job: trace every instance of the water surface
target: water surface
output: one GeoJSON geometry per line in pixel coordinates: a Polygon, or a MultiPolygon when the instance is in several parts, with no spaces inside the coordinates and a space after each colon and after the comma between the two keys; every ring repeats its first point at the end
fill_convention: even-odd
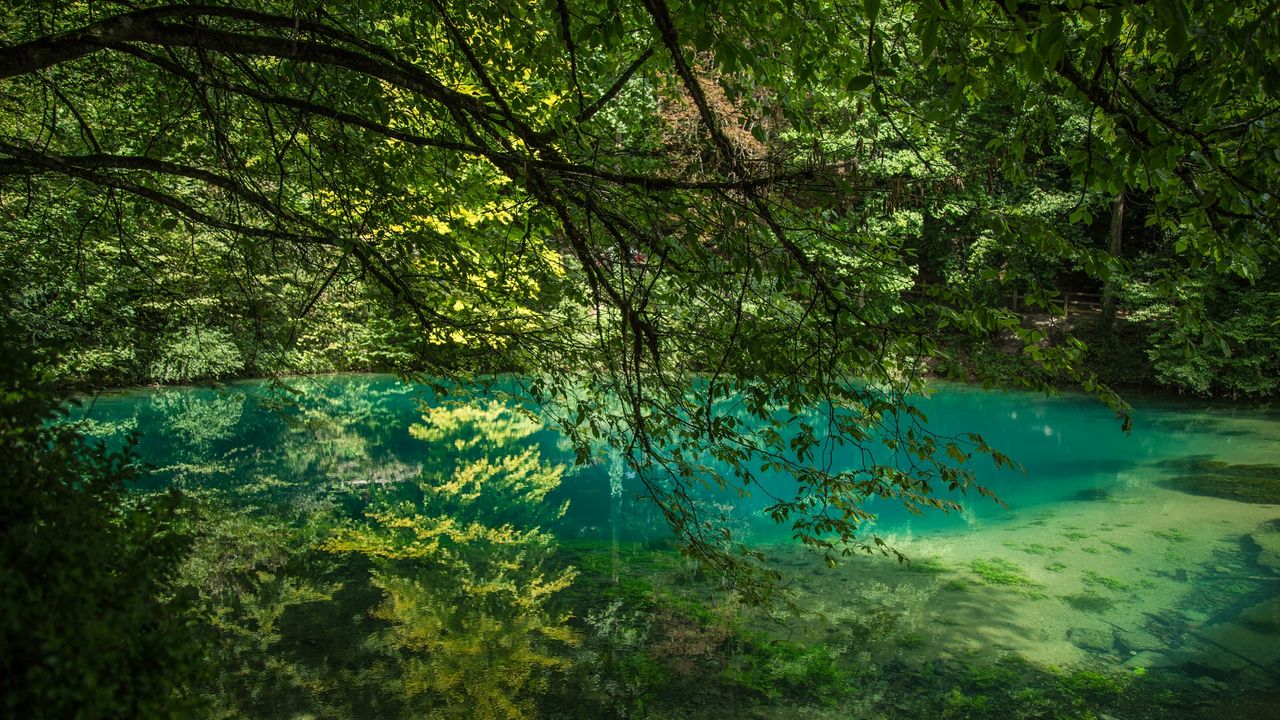
{"type": "MultiPolygon", "coordinates": [[[[817,717],[909,717],[926,711],[968,717],[1036,717],[1034,702],[1108,710],[1175,711],[1158,703],[1194,696],[1201,700],[1185,717],[1247,701],[1274,685],[1280,666],[1280,606],[1276,603],[1280,538],[1280,420],[1264,408],[1138,401],[1133,432],[1125,435],[1113,414],[1088,397],[989,392],[944,384],[919,401],[933,430],[945,434],[974,431],[1022,465],[1017,471],[976,464],[977,478],[1008,505],[968,496],[961,513],[914,515],[883,499],[868,504],[879,516],[873,528],[913,561],[856,557],[832,569],[790,544],[788,531],[760,517],[764,499],[706,498],[785,572],[800,604],[821,614],[779,624],[733,604],[709,576],[671,551],[665,522],[640,495],[640,481],[614,454],[575,468],[566,442],[495,395],[475,395],[463,406],[443,406],[430,391],[382,375],[296,378],[287,390],[262,382],[108,395],[85,405],[90,431],[115,443],[137,431],[139,456],[153,468],[138,482],[141,490],[179,486],[210,508],[205,536],[186,576],[214,608],[222,659],[236,658],[209,696],[226,713],[273,717],[562,717],[711,715],[744,712],[784,718],[801,706],[817,717]],[[1009,672],[1021,679],[999,693],[973,677],[1009,672]],[[1083,671],[1111,679],[1099,690],[1083,671]]],[[[764,487],[784,493],[788,478],[765,474],[764,487]]]]}

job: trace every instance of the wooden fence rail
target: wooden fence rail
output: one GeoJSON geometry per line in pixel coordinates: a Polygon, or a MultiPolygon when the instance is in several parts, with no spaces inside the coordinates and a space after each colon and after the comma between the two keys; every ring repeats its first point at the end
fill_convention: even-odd
{"type": "MultiPolygon", "coordinates": [[[[1068,292],[1061,292],[1055,300],[1060,303],[1065,317],[1070,317],[1073,312],[1094,314],[1102,312],[1103,298],[1102,293],[1077,292],[1072,291],[1068,292]]],[[[1020,296],[1017,291],[1013,291],[1010,309],[1021,314],[1023,309],[1027,307],[1021,300],[1025,296],[1020,296]]],[[[1049,308],[1034,308],[1043,311],[1049,308]]]]}

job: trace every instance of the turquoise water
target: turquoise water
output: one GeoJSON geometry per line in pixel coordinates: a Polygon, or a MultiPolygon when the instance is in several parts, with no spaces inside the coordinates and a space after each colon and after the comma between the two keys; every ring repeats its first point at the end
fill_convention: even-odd
{"type": "MultiPolygon", "coordinates": [[[[919,402],[932,430],[945,435],[975,431],[1022,466],[1000,470],[980,458],[974,472],[1007,506],[969,495],[960,513],[913,515],[888,500],[867,501],[878,517],[873,529],[914,561],[859,557],[831,569],[788,543],[789,531],[759,517],[766,500],[710,495],[703,500],[782,569],[799,605],[821,613],[778,624],[718,593],[716,580],[671,551],[666,526],[620,458],[601,451],[597,463],[574,468],[572,450],[558,434],[513,411],[501,391],[446,408],[429,391],[383,375],[295,378],[284,388],[261,382],[104,395],[76,411],[90,433],[116,445],[136,431],[138,456],[151,468],[137,482],[141,491],[180,487],[206,508],[197,550],[185,578],[208,602],[222,680],[209,687],[210,702],[227,717],[576,717],[791,716],[800,710],[813,717],[1086,717],[1083,711],[1142,716],[1197,696],[1192,718],[1262,700],[1280,673],[1280,417],[1264,408],[1136,400],[1133,433],[1124,434],[1112,413],[1086,397],[991,392],[942,384],[919,402]],[[1011,672],[998,693],[974,677],[1011,672]]],[[[765,473],[763,487],[784,494],[789,479],[765,473]]]]}
{"type": "MultiPolygon", "coordinates": [[[[452,452],[411,437],[409,427],[422,422],[421,405],[435,396],[428,388],[407,386],[390,376],[333,376],[291,380],[287,391],[255,380],[217,387],[134,392],[97,398],[82,410],[102,436],[139,430],[138,455],[155,469],[143,485],[156,488],[174,483],[230,493],[253,478],[273,477],[282,501],[294,494],[341,492],[396,477],[411,478],[426,458],[452,452]]],[[[1049,398],[1033,393],[1000,393],[941,383],[931,395],[917,400],[932,430],[946,436],[978,431],[993,447],[1010,455],[1021,467],[998,469],[983,456],[972,461],[978,482],[992,489],[1008,508],[979,496],[964,498],[964,513],[912,515],[893,502],[873,497],[865,500],[879,515],[878,531],[927,531],[1010,519],[1012,511],[1103,495],[1127,487],[1164,460],[1206,457],[1233,463],[1280,462],[1280,414],[1246,406],[1213,408],[1200,403],[1138,403],[1132,433],[1123,433],[1114,414],[1090,397],[1071,395],[1049,398]]],[[[628,502],[643,490],[634,472],[617,468],[618,459],[603,455],[596,465],[572,468],[555,497],[572,501],[557,532],[574,537],[611,537],[614,530],[634,539],[664,534],[667,530],[655,513],[628,502]],[[618,514],[609,472],[620,477],[627,510],[618,514]]],[[[733,501],[756,540],[777,540],[772,521],[758,519],[765,499],[749,498],[733,501]]],[[[573,456],[557,433],[548,429],[529,436],[549,460],[571,464],[573,456]]],[[[765,489],[784,495],[791,484],[788,475],[768,472],[757,475],[765,489]]],[[[831,465],[853,464],[853,449],[837,454],[831,465]]],[[[894,459],[881,449],[880,462],[894,459]]],[[[511,384],[498,383],[498,390],[511,390],[511,384]]]]}

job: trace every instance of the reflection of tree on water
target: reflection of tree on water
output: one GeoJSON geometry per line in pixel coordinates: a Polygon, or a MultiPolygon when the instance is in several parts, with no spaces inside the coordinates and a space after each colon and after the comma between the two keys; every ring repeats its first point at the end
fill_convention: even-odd
{"type": "Polygon", "coordinates": [[[143,453],[154,467],[156,481],[239,507],[257,506],[270,512],[305,513],[320,502],[365,485],[390,484],[418,477],[419,467],[396,458],[387,438],[404,434],[404,408],[413,389],[399,383],[382,390],[377,380],[360,378],[322,384],[305,381],[296,387],[253,387],[247,390],[162,390],[151,394],[142,415],[134,408],[134,419],[141,422],[143,453]]]}
{"type": "Polygon", "coordinates": [[[395,385],[389,390],[377,390],[370,379],[350,379],[337,384],[319,386],[299,397],[286,414],[288,433],[284,439],[285,456],[282,468],[307,485],[313,485],[322,477],[330,487],[342,488],[349,485],[385,484],[415,477],[418,468],[397,461],[381,446],[388,435],[403,431],[400,418],[394,410],[397,398],[413,391],[407,385],[395,385]]]}
{"type": "Polygon", "coordinates": [[[235,433],[242,417],[246,397],[242,392],[199,393],[188,390],[161,390],[152,394],[149,399],[150,411],[160,418],[164,428],[172,433],[191,450],[207,450],[213,443],[227,439],[235,433]]]}
{"type": "Polygon", "coordinates": [[[565,617],[550,611],[548,600],[573,582],[574,570],[550,567],[555,538],[539,526],[557,519],[566,507],[547,507],[543,501],[559,484],[565,468],[546,463],[530,437],[542,427],[509,407],[491,403],[431,408],[411,433],[432,446],[419,486],[421,495],[413,500],[387,498],[370,506],[363,521],[351,524],[322,547],[334,553],[354,553],[372,558],[371,581],[385,596],[372,614],[387,624],[375,640],[399,665],[407,709],[437,717],[502,718],[530,717],[537,692],[545,687],[551,672],[568,665],[561,652],[578,642],[565,617]]]}

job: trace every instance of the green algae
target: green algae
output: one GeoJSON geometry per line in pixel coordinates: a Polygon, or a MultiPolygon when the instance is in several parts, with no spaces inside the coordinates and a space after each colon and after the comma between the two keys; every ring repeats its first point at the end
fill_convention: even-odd
{"type": "Polygon", "coordinates": [[[986,584],[1005,588],[1018,594],[1034,599],[1043,598],[1044,594],[1038,591],[1044,586],[1029,578],[1020,566],[1004,558],[997,557],[989,560],[975,559],[970,565],[972,572],[980,578],[986,584]]]}
{"type": "Polygon", "coordinates": [[[1124,592],[1131,589],[1130,585],[1119,579],[1102,575],[1091,570],[1086,570],[1083,574],[1083,580],[1086,586],[1091,586],[1102,587],[1109,590],[1120,592],[1124,592]]]}
{"type": "Polygon", "coordinates": [[[1039,543],[1019,543],[1011,541],[1003,542],[1003,546],[1028,554],[1040,556],[1054,555],[1060,552],[1064,549],[1062,545],[1047,545],[1039,543]]]}
{"type": "Polygon", "coordinates": [[[927,636],[922,633],[907,633],[897,637],[896,644],[900,647],[909,649],[922,647],[927,644],[927,636]]]}
{"type": "Polygon", "coordinates": [[[1175,528],[1171,528],[1167,530],[1158,530],[1153,532],[1153,535],[1169,542],[1185,542],[1189,540],[1188,536],[1181,531],[1175,528]]]}
{"type": "Polygon", "coordinates": [[[919,558],[909,559],[900,567],[909,572],[924,574],[941,574],[950,572],[950,568],[938,558],[934,557],[923,557],[919,558]]]}
{"type": "Polygon", "coordinates": [[[1242,502],[1261,504],[1280,504],[1280,465],[1268,464],[1231,464],[1206,458],[1202,456],[1164,461],[1158,465],[1178,473],[1162,482],[1164,486],[1189,494],[1222,498],[1242,502]]]}

